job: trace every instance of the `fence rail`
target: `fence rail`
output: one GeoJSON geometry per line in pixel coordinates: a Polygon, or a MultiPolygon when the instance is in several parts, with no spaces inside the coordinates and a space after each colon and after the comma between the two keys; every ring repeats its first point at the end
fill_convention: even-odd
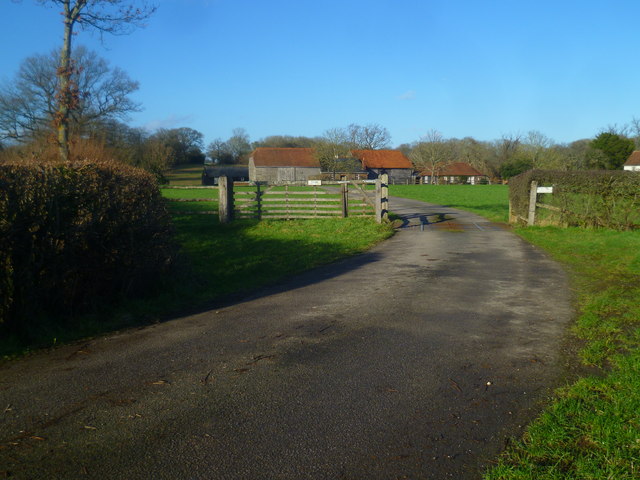
{"type": "Polygon", "coordinates": [[[313,185],[311,190],[301,190],[295,186],[291,188],[287,185],[283,187],[267,186],[256,184],[254,191],[234,191],[234,183],[224,176],[219,179],[219,211],[220,221],[224,223],[237,218],[272,219],[300,219],[356,216],[361,217],[366,216],[375,217],[379,223],[388,216],[388,188],[386,174],[376,182],[375,192],[368,192],[362,185],[372,182],[356,181],[338,182],[320,187],[313,185]],[[327,186],[335,191],[326,190],[327,186]],[[374,199],[370,198],[373,193],[374,199]]]}

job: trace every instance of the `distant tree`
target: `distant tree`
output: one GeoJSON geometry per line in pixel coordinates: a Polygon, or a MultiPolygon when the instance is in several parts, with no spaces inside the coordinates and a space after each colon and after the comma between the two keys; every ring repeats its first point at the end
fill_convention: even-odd
{"type": "Polygon", "coordinates": [[[204,149],[203,134],[195,129],[185,127],[170,129],[161,129],[154,133],[151,138],[159,141],[172,150],[173,154],[171,165],[179,165],[193,163],[203,163],[205,156],[202,150],[204,149]]]}
{"type": "MultiPolygon", "coordinates": [[[[0,138],[7,138],[21,142],[28,142],[52,132],[58,114],[57,95],[59,88],[56,72],[57,66],[57,54],[52,52],[48,55],[36,55],[29,57],[23,61],[14,81],[0,89],[0,138]]],[[[74,50],[73,62],[77,67],[71,77],[76,89],[76,100],[74,109],[68,113],[68,130],[76,135],[86,135],[98,125],[111,120],[127,118],[128,114],[139,110],[139,104],[133,101],[129,96],[138,89],[138,83],[130,79],[126,73],[117,67],[113,68],[95,53],[81,46],[74,50]]]]}
{"type": "Polygon", "coordinates": [[[215,163],[222,164],[234,164],[234,158],[226,141],[221,140],[223,139],[218,138],[209,143],[207,147],[206,153],[208,157],[212,159],[215,163]]]}
{"type": "Polygon", "coordinates": [[[506,162],[501,165],[499,171],[501,178],[505,179],[505,180],[520,174],[529,170],[533,168],[531,160],[523,158],[513,159],[506,162]]]}
{"type": "Polygon", "coordinates": [[[37,0],[42,4],[52,4],[60,6],[63,19],[63,43],[60,53],[57,71],[57,102],[55,123],[59,153],[62,160],[69,160],[69,129],[72,113],[77,109],[79,101],[79,92],[78,85],[74,83],[74,75],[77,75],[78,67],[74,64],[72,56],[72,40],[76,25],[83,29],[93,29],[99,31],[101,35],[105,33],[116,34],[125,34],[135,27],[139,26],[156,11],[156,7],[122,0],[37,0]]]}
{"type": "Polygon", "coordinates": [[[301,136],[277,135],[266,137],[257,141],[252,144],[253,148],[263,147],[280,148],[313,148],[318,141],[318,138],[312,138],[301,136]]]}
{"type": "Polygon", "coordinates": [[[409,157],[413,164],[416,170],[429,172],[432,184],[436,182],[436,176],[448,165],[455,160],[454,154],[451,145],[447,144],[441,133],[435,130],[431,130],[426,134],[414,146],[410,152],[409,157]]]}
{"type": "Polygon", "coordinates": [[[608,132],[601,132],[595,139],[591,141],[590,146],[603,154],[603,157],[593,162],[591,166],[594,168],[609,169],[613,170],[618,169],[623,165],[633,151],[635,147],[634,141],[621,135],[608,132]]]}
{"type": "Polygon", "coordinates": [[[363,126],[355,124],[351,124],[345,128],[345,135],[348,142],[354,149],[381,149],[388,148],[390,143],[391,137],[387,129],[377,124],[370,124],[363,126]]]}
{"type": "Polygon", "coordinates": [[[249,134],[247,132],[244,128],[236,128],[232,131],[232,135],[226,142],[228,149],[234,160],[234,163],[244,163],[248,160],[248,156],[252,151],[249,134]]]}
{"type": "Polygon", "coordinates": [[[345,129],[334,128],[325,131],[322,137],[319,139],[314,147],[314,154],[320,164],[322,171],[327,172],[335,172],[340,170],[341,159],[352,157],[351,150],[354,146],[350,143],[347,135],[345,129]]]}

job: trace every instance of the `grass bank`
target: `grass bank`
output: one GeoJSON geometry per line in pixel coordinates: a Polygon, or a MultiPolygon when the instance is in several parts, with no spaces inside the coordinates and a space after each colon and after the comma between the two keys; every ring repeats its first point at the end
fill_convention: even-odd
{"type": "MultiPolygon", "coordinates": [[[[531,480],[604,479],[627,480],[640,478],[640,231],[625,232],[574,228],[534,227],[515,229],[515,233],[546,251],[570,271],[579,315],[571,332],[582,345],[579,356],[583,364],[601,367],[602,376],[585,378],[558,390],[552,402],[528,428],[523,438],[513,441],[491,470],[485,474],[485,480],[531,480]]],[[[468,210],[496,221],[506,221],[508,213],[508,188],[504,186],[390,186],[390,194],[468,210]]]]}

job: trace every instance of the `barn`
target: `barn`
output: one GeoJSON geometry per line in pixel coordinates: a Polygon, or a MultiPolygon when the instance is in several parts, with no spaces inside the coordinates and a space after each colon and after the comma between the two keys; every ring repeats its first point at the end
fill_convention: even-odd
{"type": "Polygon", "coordinates": [[[362,162],[363,169],[369,173],[369,178],[375,179],[381,174],[386,173],[389,177],[389,183],[393,184],[400,183],[400,184],[413,183],[414,177],[413,178],[414,169],[410,160],[399,150],[353,150],[351,154],[362,162]]]}
{"type": "Polygon", "coordinates": [[[272,184],[305,183],[311,176],[318,176],[321,172],[320,164],[312,148],[283,148],[259,147],[254,150],[249,159],[249,181],[272,184]]]}

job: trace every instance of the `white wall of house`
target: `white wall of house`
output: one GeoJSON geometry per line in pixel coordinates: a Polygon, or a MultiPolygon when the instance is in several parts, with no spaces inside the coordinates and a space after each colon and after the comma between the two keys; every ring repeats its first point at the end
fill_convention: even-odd
{"type": "Polygon", "coordinates": [[[640,165],[627,165],[629,166],[624,166],[624,170],[627,171],[640,171],[640,165]]]}

